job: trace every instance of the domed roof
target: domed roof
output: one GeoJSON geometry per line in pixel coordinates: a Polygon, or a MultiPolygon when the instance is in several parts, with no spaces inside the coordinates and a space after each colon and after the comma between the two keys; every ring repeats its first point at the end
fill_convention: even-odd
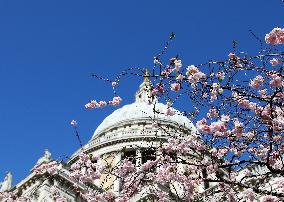
{"type": "Polygon", "coordinates": [[[194,126],[193,125],[189,119],[176,110],[175,114],[171,116],[165,114],[168,108],[168,106],[161,103],[153,104],[149,104],[145,102],[136,102],[131,104],[122,107],[116,110],[111,114],[105,118],[101,124],[98,127],[94,133],[92,139],[99,134],[107,129],[124,122],[129,122],[135,120],[151,120],[153,119],[158,120],[162,120],[176,123],[178,125],[183,126],[188,128],[192,128],[194,126]],[[154,111],[155,108],[155,113],[154,111]]]}
{"type": "Polygon", "coordinates": [[[166,104],[158,103],[156,98],[152,100],[154,104],[149,104],[150,91],[151,83],[146,74],[143,83],[139,87],[138,91],[136,93],[135,97],[136,99],[134,103],[124,106],[116,110],[111,114],[105,118],[95,131],[92,138],[93,140],[97,136],[102,132],[110,128],[122,123],[129,122],[136,120],[153,120],[153,119],[165,121],[172,122],[180,126],[183,126],[189,128],[195,128],[189,119],[183,115],[177,110],[173,109],[176,113],[171,116],[166,114],[168,107],[166,104]]]}

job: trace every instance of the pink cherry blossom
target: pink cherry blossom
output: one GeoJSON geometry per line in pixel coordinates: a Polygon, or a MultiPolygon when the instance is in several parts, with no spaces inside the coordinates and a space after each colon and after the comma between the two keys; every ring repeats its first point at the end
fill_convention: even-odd
{"type": "Polygon", "coordinates": [[[229,53],[228,57],[229,57],[230,60],[235,60],[237,58],[235,54],[233,53],[229,53]]]}
{"type": "Polygon", "coordinates": [[[218,116],[218,110],[216,108],[212,108],[208,110],[210,111],[207,113],[207,117],[210,118],[214,118],[212,117],[218,116]]]}
{"type": "Polygon", "coordinates": [[[100,108],[107,106],[106,105],[108,104],[104,101],[99,101],[98,105],[96,106],[100,108]]]}
{"type": "Polygon", "coordinates": [[[186,75],[187,73],[188,77],[190,75],[197,74],[195,73],[199,72],[199,70],[196,66],[192,65],[190,65],[191,66],[188,66],[186,75]]]}
{"type": "Polygon", "coordinates": [[[213,133],[218,131],[220,132],[224,132],[227,128],[227,126],[225,122],[221,121],[215,121],[217,122],[212,122],[209,127],[210,129],[210,133],[213,133]]]}
{"type": "Polygon", "coordinates": [[[257,89],[261,86],[262,86],[264,82],[264,78],[260,75],[256,76],[252,81],[251,79],[250,85],[251,87],[257,89]]]}
{"type": "Polygon", "coordinates": [[[180,69],[182,66],[181,60],[176,60],[178,59],[174,60],[174,62],[175,68],[171,70],[175,73],[177,73],[180,69]]]}
{"type": "Polygon", "coordinates": [[[181,87],[180,83],[175,83],[171,84],[171,90],[174,91],[178,92],[179,91],[181,87]]]}
{"type": "Polygon", "coordinates": [[[283,82],[281,76],[279,76],[279,75],[275,73],[276,74],[272,74],[271,76],[272,80],[270,81],[270,85],[273,87],[279,87],[283,85],[283,82]]]}
{"type": "Polygon", "coordinates": [[[274,66],[278,65],[279,64],[283,61],[282,60],[278,58],[272,58],[274,59],[270,60],[271,65],[274,66]]]}
{"type": "Polygon", "coordinates": [[[225,122],[229,122],[230,120],[230,116],[228,115],[221,115],[221,121],[225,122]]]}
{"type": "Polygon", "coordinates": [[[122,161],[122,167],[121,165],[117,171],[117,174],[122,177],[129,173],[134,171],[135,169],[135,167],[132,162],[127,159],[126,159],[122,161]]]}
{"type": "Polygon", "coordinates": [[[191,66],[188,66],[186,74],[188,77],[189,82],[192,83],[196,83],[202,79],[205,79],[206,77],[206,75],[202,72],[195,66],[193,65],[189,65],[191,66]]]}
{"type": "Polygon", "coordinates": [[[284,44],[284,29],[278,28],[274,28],[270,33],[266,34],[265,39],[266,43],[269,44],[275,45],[284,44]]]}
{"type": "Polygon", "coordinates": [[[263,89],[258,91],[262,98],[266,98],[267,96],[267,89],[263,89]]]}
{"type": "Polygon", "coordinates": [[[98,106],[98,104],[96,100],[92,100],[84,106],[86,107],[84,108],[91,109],[92,109],[98,106]]]}
{"type": "Polygon", "coordinates": [[[46,172],[50,173],[51,174],[55,174],[58,170],[58,163],[56,161],[52,161],[50,162],[44,163],[40,165],[35,168],[34,169],[33,171],[37,174],[42,174],[46,172]]]}
{"type": "Polygon", "coordinates": [[[109,104],[113,106],[116,106],[120,104],[122,100],[119,96],[115,96],[112,101],[109,101],[109,104]]]}
{"type": "Polygon", "coordinates": [[[217,99],[217,96],[218,94],[222,94],[223,92],[223,90],[220,85],[221,84],[215,83],[212,84],[212,89],[210,90],[211,94],[211,100],[213,101],[217,99]]]}
{"type": "Polygon", "coordinates": [[[169,107],[168,107],[165,113],[167,116],[171,116],[175,115],[176,112],[173,108],[169,107]]]}
{"type": "Polygon", "coordinates": [[[168,202],[169,200],[167,198],[167,194],[165,192],[161,191],[157,191],[156,193],[155,191],[155,195],[158,199],[158,202],[168,202]]]}
{"type": "Polygon", "coordinates": [[[210,129],[208,124],[205,118],[201,119],[203,120],[197,121],[196,126],[198,130],[199,131],[203,133],[210,133],[210,129]]]}
{"type": "Polygon", "coordinates": [[[264,196],[261,201],[262,202],[277,202],[280,201],[276,198],[278,197],[268,195],[266,196],[264,196]]]}

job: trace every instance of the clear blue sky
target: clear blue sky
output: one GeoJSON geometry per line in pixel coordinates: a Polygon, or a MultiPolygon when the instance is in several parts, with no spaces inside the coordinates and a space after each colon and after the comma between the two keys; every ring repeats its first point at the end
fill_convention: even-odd
{"type": "MultiPolygon", "coordinates": [[[[42,154],[44,149],[48,148],[55,159],[65,155],[71,155],[79,146],[70,123],[71,118],[78,120],[83,143],[87,142],[98,125],[114,108],[90,111],[84,109],[84,105],[90,98],[101,99],[110,99],[112,95],[110,86],[89,77],[92,72],[107,76],[113,76],[121,70],[130,67],[144,67],[152,65],[153,57],[162,48],[171,31],[176,33],[177,37],[170,50],[169,57],[179,53],[185,64],[198,64],[213,58],[218,59],[227,58],[228,53],[231,49],[232,40],[238,40],[240,49],[255,53],[258,49],[258,43],[247,30],[251,29],[261,38],[274,27],[284,27],[284,4],[279,0],[240,0],[236,1],[226,0],[172,1],[164,0],[152,1],[148,0],[140,1],[127,0],[99,1],[90,0],[78,1],[60,1],[56,0],[42,1],[2,0],[0,4],[0,133],[1,137],[0,146],[0,182],[4,176],[6,171],[12,171],[14,178],[14,184],[24,178],[42,154]]],[[[130,86],[126,81],[122,82],[118,92],[124,99],[124,104],[132,102],[134,93],[140,81],[132,79],[130,86]]]]}

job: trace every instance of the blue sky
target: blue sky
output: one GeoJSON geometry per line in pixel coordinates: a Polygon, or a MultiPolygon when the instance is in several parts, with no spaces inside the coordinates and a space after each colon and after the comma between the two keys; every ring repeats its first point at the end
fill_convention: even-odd
{"type": "MultiPolygon", "coordinates": [[[[131,0],[117,1],[95,1],[91,0],[77,1],[70,0],[66,1],[51,0],[47,1],[0,1],[0,133],[1,137],[0,148],[0,182],[6,171],[11,171],[14,176],[14,184],[18,182],[28,174],[45,148],[49,149],[55,159],[71,155],[79,146],[70,123],[72,119],[78,120],[82,140],[85,144],[91,137],[93,132],[106,115],[112,112],[113,108],[89,111],[84,109],[84,104],[90,99],[111,99],[112,93],[110,85],[91,78],[90,74],[94,72],[101,75],[112,78],[121,70],[130,67],[148,67],[152,65],[153,57],[157,54],[172,31],[176,33],[177,37],[169,52],[168,57],[174,56],[178,53],[182,59],[184,64],[197,64],[205,62],[211,59],[221,59],[226,58],[231,49],[232,40],[237,40],[240,49],[253,53],[257,52],[259,45],[247,30],[251,29],[261,38],[274,27],[284,27],[284,4],[279,0],[240,0],[236,1],[226,0],[213,1],[209,0],[191,1],[186,0],[174,1],[163,0],[151,1],[135,1],[131,0]]],[[[140,83],[139,79],[133,79],[121,81],[118,92],[124,99],[123,104],[131,103],[134,99],[134,94],[140,83]]]]}

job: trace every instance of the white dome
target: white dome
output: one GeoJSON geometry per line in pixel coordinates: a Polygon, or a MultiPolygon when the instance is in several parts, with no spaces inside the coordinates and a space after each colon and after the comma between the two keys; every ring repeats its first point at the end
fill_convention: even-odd
{"type": "Polygon", "coordinates": [[[155,118],[157,120],[162,120],[176,123],[178,125],[183,126],[189,128],[194,128],[194,127],[190,120],[186,117],[182,115],[179,111],[175,110],[176,111],[175,115],[171,116],[169,116],[165,115],[165,111],[166,113],[168,107],[164,104],[160,103],[155,104],[155,106],[152,104],[148,104],[144,102],[136,102],[131,104],[122,107],[116,110],[111,114],[105,118],[101,124],[98,127],[94,133],[92,139],[99,134],[107,129],[117,125],[118,124],[125,122],[130,122],[134,120],[151,120],[155,118]],[[154,106],[156,111],[154,114],[154,106]],[[160,112],[161,113],[156,113],[156,112],[160,112]]]}

